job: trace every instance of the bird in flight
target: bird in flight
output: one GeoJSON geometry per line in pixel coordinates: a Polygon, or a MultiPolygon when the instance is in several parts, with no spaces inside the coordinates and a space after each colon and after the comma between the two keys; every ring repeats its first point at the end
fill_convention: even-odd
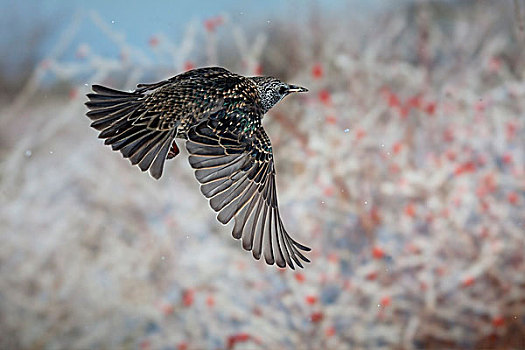
{"type": "Polygon", "coordinates": [[[311,249],[295,241],[287,232],[279,214],[272,146],[261,122],[266,112],[287,95],[296,92],[307,92],[306,88],[284,83],[273,77],[244,77],[220,67],[208,67],[191,70],[160,82],[151,84],[139,84],[134,92],[125,92],[94,84],[86,105],[89,110],[86,115],[92,120],[91,127],[99,131],[99,137],[143,171],[148,171],[156,180],[162,176],[165,159],[171,159],[180,153],[175,138],[183,139],[189,155],[189,162],[199,183],[202,194],[208,199],[211,207],[218,213],[217,218],[223,225],[234,219],[233,238],[242,240],[243,249],[253,252],[254,259],[260,259],[262,254],[267,264],[294,268],[294,263],[303,268],[301,261],[310,262],[302,253],[311,249]]]}

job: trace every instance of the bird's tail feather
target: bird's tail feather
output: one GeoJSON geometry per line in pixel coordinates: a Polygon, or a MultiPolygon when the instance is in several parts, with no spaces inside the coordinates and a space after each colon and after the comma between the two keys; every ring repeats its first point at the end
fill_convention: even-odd
{"type": "Polygon", "coordinates": [[[129,159],[133,165],[138,165],[142,171],[148,170],[153,177],[157,179],[161,177],[163,171],[163,167],[172,143],[176,135],[176,128],[168,130],[159,130],[148,127],[148,121],[149,117],[147,111],[142,107],[144,94],[137,92],[124,92],[97,85],[92,86],[94,92],[87,95],[89,101],[85,104],[90,110],[86,115],[93,121],[91,126],[100,132],[99,138],[105,139],[105,145],[111,145],[113,150],[121,152],[124,157],[129,159]]]}

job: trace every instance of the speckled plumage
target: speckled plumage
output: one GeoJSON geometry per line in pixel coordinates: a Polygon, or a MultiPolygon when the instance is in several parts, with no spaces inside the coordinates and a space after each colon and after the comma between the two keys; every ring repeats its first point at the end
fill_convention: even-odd
{"type": "Polygon", "coordinates": [[[301,260],[309,261],[301,252],[311,250],[292,239],[287,233],[280,217],[276,193],[275,172],[271,142],[261,124],[264,114],[289,93],[307,91],[303,88],[287,84],[271,77],[243,77],[218,66],[191,70],[155,84],[139,84],[134,92],[124,92],[97,85],[93,86],[93,93],[87,95],[89,99],[87,116],[93,121],[91,126],[100,131],[99,137],[105,139],[104,143],[119,151],[143,171],[149,170],[151,175],[157,179],[161,177],[165,160],[175,157],[179,152],[175,138],[185,139],[191,165],[195,170],[195,176],[201,184],[201,192],[209,199],[211,207],[218,212],[217,218],[223,225],[234,219],[235,223],[232,234],[237,239],[242,239],[243,248],[251,251],[257,260],[263,255],[267,263],[294,268],[294,262],[302,267],[301,260]]]}

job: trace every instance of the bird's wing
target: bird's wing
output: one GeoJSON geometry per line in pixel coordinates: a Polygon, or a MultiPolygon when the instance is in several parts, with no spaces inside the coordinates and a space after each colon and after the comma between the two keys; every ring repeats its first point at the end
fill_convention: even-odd
{"type": "Polygon", "coordinates": [[[134,92],[124,92],[98,85],[93,85],[93,92],[86,96],[90,99],[85,105],[91,110],[86,114],[92,121],[92,127],[100,131],[99,138],[105,139],[105,145],[111,145],[112,149],[120,151],[124,157],[129,159],[133,165],[138,165],[143,172],[149,169],[151,175],[157,179],[161,177],[170,146],[180,130],[179,125],[183,123],[192,124],[197,120],[223,108],[223,92],[217,88],[228,84],[233,85],[239,80],[238,76],[220,67],[212,67],[192,70],[167,80],[152,84],[139,84],[134,92]]]}
{"type": "Polygon", "coordinates": [[[143,105],[139,110],[144,112],[136,123],[142,122],[151,129],[160,130],[169,130],[176,126],[184,119],[191,124],[198,120],[206,117],[222,108],[225,95],[225,86],[234,86],[238,84],[241,77],[221,67],[207,67],[192,70],[175,76],[167,80],[152,84],[138,84],[136,92],[144,94],[143,105]]]}
{"type": "Polygon", "coordinates": [[[113,150],[118,151],[134,165],[138,165],[143,172],[149,169],[151,175],[158,179],[162,174],[164,163],[171,145],[176,135],[176,128],[175,121],[161,123],[162,114],[148,108],[145,104],[146,95],[143,91],[128,92],[120,91],[97,85],[92,85],[93,92],[87,95],[89,101],[85,104],[90,110],[85,114],[92,120],[91,127],[99,131],[99,138],[105,139],[104,143],[111,146],[113,150]]]}
{"type": "Polygon", "coordinates": [[[189,162],[195,170],[195,176],[201,184],[201,191],[209,200],[211,207],[218,212],[217,220],[226,225],[233,217],[235,223],[232,234],[235,239],[242,239],[243,248],[252,252],[256,260],[263,254],[266,262],[271,265],[275,263],[280,267],[290,266],[294,270],[294,262],[302,268],[301,260],[310,262],[301,252],[311,250],[290,237],[286,231],[280,216],[277,198],[274,162],[270,140],[262,126],[257,128],[249,135],[236,128],[224,128],[224,121],[211,118],[200,123],[189,131],[186,146],[189,153],[189,162]]]}

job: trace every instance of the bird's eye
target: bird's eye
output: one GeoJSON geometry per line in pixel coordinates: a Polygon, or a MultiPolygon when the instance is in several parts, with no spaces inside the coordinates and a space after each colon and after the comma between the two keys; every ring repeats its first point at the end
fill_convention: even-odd
{"type": "Polygon", "coordinates": [[[286,86],[281,86],[278,91],[280,95],[281,94],[282,95],[286,93],[287,89],[286,86]]]}

